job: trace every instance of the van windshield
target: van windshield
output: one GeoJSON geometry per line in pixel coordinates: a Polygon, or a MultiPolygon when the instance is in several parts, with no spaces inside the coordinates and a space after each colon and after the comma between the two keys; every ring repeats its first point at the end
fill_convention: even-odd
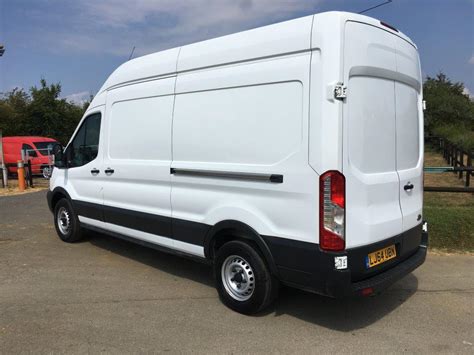
{"type": "Polygon", "coordinates": [[[41,155],[46,156],[52,153],[53,147],[58,142],[51,141],[48,141],[44,142],[34,142],[34,144],[37,149],[41,155]]]}

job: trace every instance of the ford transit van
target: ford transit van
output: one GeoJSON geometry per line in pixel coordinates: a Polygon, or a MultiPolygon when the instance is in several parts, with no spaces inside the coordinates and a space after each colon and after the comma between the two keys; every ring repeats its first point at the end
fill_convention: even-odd
{"type": "Polygon", "coordinates": [[[56,150],[56,165],[51,178],[48,200],[58,235],[65,243],[80,240],[84,229],[94,230],[209,263],[214,269],[216,287],[223,302],[236,311],[249,314],[262,310],[275,299],[280,283],[331,297],[345,297],[378,293],[422,264],[425,260],[428,237],[422,215],[423,195],[423,135],[422,80],[417,47],[407,36],[391,26],[369,17],[344,12],[328,12],[164,51],[128,61],[113,72],[96,95],[64,151],[56,150]]]}

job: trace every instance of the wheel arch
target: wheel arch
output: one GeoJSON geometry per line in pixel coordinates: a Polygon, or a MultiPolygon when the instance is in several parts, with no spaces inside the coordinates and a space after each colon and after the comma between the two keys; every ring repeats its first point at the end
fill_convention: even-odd
{"type": "Polygon", "coordinates": [[[53,213],[55,206],[60,199],[65,198],[72,202],[72,200],[70,196],[66,190],[61,187],[57,187],[51,191],[50,196],[50,198],[48,195],[48,200],[50,209],[53,213]]]}
{"type": "Polygon", "coordinates": [[[278,270],[271,252],[261,235],[251,227],[246,224],[236,220],[226,220],[219,222],[210,228],[205,237],[204,244],[204,252],[206,259],[213,260],[215,256],[216,246],[220,244],[223,245],[226,241],[237,240],[241,240],[253,242],[258,248],[265,260],[271,272],[274,276],[278,276],[278,270]]]}

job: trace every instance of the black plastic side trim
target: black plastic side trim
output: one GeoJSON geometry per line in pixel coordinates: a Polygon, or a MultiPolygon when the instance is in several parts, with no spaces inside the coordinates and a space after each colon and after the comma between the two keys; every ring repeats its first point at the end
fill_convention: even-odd
{"type": "Polygon", "coordinates": [[[210,227],[206,224],[178,219],[174,219],[170,217],[152,214],[114,207],[101,205],[77,200],[72,200],[73,207],[77,215],[117,225],[152,234],[170,238],[195,245],[203,246],[205,237],[210,227]]]}
{"type": "Polygon", "coordinates": [[[103,234],[130,242],[136,244],[170,254],[185,257],[201,263],[211,264],[209,260],[195,255],[186,253],[181,251],[145,241],[138,239],[129,237],[119,233],[114,232],[104,229],[93,226],[87,224],[81,223],[81,227],[103,234]]]}
{"type": "Polygon", "coordinates": [[[101,221],[104,221],[103,206],[98,204],[92,203],[76,200],[71,200],[75,213],[78,215],[89,218],[101,221]]]}
{"type": "Polygon", "coordinates": [[[159,235],[165,237],[171,237],[171,218],[163,216],[114,207],[108,206],[103,206],[104,216],[104,221],[106,222],[152,234],[159,235]]]}
{"type": "Polygon", "coordinates": [[[237,172],[223,171],[202,170],[196,169],[192,169],[170,168],[170,174],[177,175],[198,177],[209,178],[214,178],[229,179],[250,181],[263,182],[279,183],[283,183],[283,175],[275,174],[237,172]]]}
{"type": "Polygon", "coordinates": [[[276,174],[272,174],[270,177],[270,182],[275,183],[283,183],[283,175],[276,174]]]}
{"type": "Polygon", "coordinates": [[[173,239],[192,244],[202,246],[204,246],[206,236],[211,227],[207,224],[184,220],[172,218],[172,237],[173,239]]]}

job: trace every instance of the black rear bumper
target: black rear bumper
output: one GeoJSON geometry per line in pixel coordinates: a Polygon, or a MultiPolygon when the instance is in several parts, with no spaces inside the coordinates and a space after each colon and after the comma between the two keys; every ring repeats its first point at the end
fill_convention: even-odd
{"type": "Polygon", "coordinates": [[[280,280],[287,285],[324,295],[336,298],[350,297],[356,295],[368,295],[380,292],[413,271],[425,261],[427,252],[428,240],[428,232],[422,230],[422,223],[416,227],[395,237],[369,245],[348,250],[341,253],[331,253],[320,250],[317,244],[301,242],[295,246],[295,241],[288,243],[278,238],[265,238],[277,265],[280,280]],[[397,257],[378,266],[368,269],[365,264],[365,259],[368,254],[381,249],[390,245],[395,245],[397,252],[397,257]],[[335,259],[338,255],[347,257],[347,268],[341,270],[335,268],[335,259]]]}
{"type": "Polygon", "coordinates": [[[394,283],[413,271],[418,267],[423,264],[426,258],[427,250],[427,246],[420,246],[416,253],[407,259],[390,269],[368,279],[358,282],[352,284],[348,294],[359,295],[363,295],[364,290],[372,289],[372,293],[377,293],[387,288],[394,283]]]}
{"type": "MultiPolygon", "coordinates": [[[[428,232],[423,230],[421,225],[401,235],[398,240],[392,238],[378,245],[361,248],[358,254],[366,255],[374,250],[378,250],[393,243],[395,244],[399,257],[393,261],[387,262],[381,265],[379,271],[376,266],[370,274],[365,267],[364,269],[368,272],[364,275],[360,270],[354,270],[350,269],[347,273],[342,273],[338,270],[334,270],[327,280],[327,294],[333,297],[339,298],[362,295],[369,295],[379,293],[407,275],[423,264],[426,258],[428,242],[428,232]]],[[[354,257],[353,253],[349,252],[349,257],[354,257]]]]}

